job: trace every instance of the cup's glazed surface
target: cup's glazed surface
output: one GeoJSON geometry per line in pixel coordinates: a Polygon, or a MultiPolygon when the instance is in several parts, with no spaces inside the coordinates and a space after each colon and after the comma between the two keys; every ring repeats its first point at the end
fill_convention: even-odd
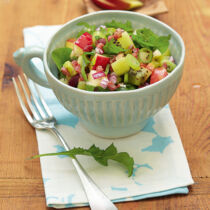
{"type": "Polygon", "coordinates": [[[165,24],[153,18],[133,12],[121,11],[103,11],[101,12],[93,13],[79,17],[65,24],[50,40],[45,50],[36,47],[26,48],[22,48],[14,54],[15,61],[22,67],[27,76],[36,82],[44,86],[52,88],[56,96],[62,105],[69,111],[78,116],[84,126],[93,134],[107,138],[116,138],[128,136],[138,132],[145,126],[147,119],[153,115],[169,102],[175,91],[181,79],[183,69],[185,50],[184,44],[181,38],[175,31],[165,24]],[[76,25],[80,22],[87,22],[90,24],[100,25],[113,19],[120,21],[131,21],[134,28],[140,28],[145,27],[149,28],[159,35],[166,35],[171,34],[170,47],[171,53],[175,59],[177,66],[174,71],[162,80],[154,84],[141,89],[127,91],[99,92],[94,92],[86,91],[71,87],[61,82],[57,79],[57,69],[50,55],[54,49],[65,45],[65,40],[76,35],[80,28],[76,25]],[[43,59],[44,66],[47,79],[29,60],[34,57],[38,57],[43,59]]]}

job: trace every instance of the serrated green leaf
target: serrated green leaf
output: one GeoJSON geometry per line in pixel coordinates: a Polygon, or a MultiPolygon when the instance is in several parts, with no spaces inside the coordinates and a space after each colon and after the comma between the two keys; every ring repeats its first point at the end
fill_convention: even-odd
{"type": "Polygon", "coordinates": [[[75,158],[76,155],[81,155],[92,156],[96,161],[102,165],[107,166],[108,164],[108,160],[112,160],[116,161],[124,166],[128,171],[128,176],[131,176],[133,172],[133,168],[134,162],[133,158],[129,156],[129,154],[125,152],[121,152],[119,153],[117,152],[117,148],[113,145],[115,144],[112,144],[104,150],[99,148],[94,145],[93,145],[88,149],[78,148],[74,148],[70,150],[65,152],[53,153],[43,154],[34,156],[30,159],[32,159],[45,156],[66,155],[71,156],[69,157],[75,158]]]}
{"type": "Polygon", "coordinates": [[[127,23],[118,22],[114,20],[110,21],[112,22],[108,22],[104,24],[106,27],[114,28],[118,29],[116,28],[120,28],[128,32],[132,32],[133,30],[133,29],[132,25],[130,21],[125,22],[127,23]]]}
{"type": "Polygon", "coordinates": [[[171,36],[170,35],[166,36],[159,36],[153,32],[151,30],[147,28],[142,28],[144,29],[138,29],[135,34],[132,35],[132,38],[135,44],[139,47],[144,47],[152,49],[159,49],[161,53],[164,53],[167,49],[169,45],[169,41],[171,36]]]}
{"type": "Polygon", "coordinates": [[[114,43],[114,39],[111,39],[108,43],[107,41],[103,48],[105,54],[112,55],[117,54],[121,52],[124,52],[125,50],[119,46],[118,46],[114,43]]]}
{"type": "Polygon", "coordinates": [[[58,68],[60,70],[63,65],[66,61],[70,60],[70,56],[72,49],[70,48],[59,48],[55,49],[52,53],[52,58],[54,62],[58,68]]]}
{"type": "Polygon", "coordinates": [[[86,32],[90,33],[91,34],[95,31],[96,27],[95,25],[90,25],[86,22],[80,22],[76,25],[80,26],[84,26],[84,27],[79,33],[78,31],[77,37],[79,37],[86,32]]]}

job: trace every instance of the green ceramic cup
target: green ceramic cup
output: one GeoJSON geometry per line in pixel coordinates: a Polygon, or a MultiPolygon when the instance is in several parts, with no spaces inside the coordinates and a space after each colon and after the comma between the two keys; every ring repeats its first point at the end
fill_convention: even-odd
{"type": "Polygon", "coordinates": [[[64,107],[79,118],[81,122],[87,130],[96,135],[107,138],[118,138],[128,136],[139,132],[146,124],[147,120],[167,104],[173,95],[180,81],[182,75],[185,53],[185,49],[183,41],[177,32],[165,24],[151,17],[134,12],[122,11],[102,11],[82,16],[68,22],[51,38],[46,48],[42,49],[37,47],[22,48],[14,53],[15,62],[20,65],[27,76],[38,84],[52,89],[60,102],[64,107]],[[65,40],[70,37],[74,37],[80,29],[77,25],[80,22],[87,22],[90,24],[100,25],[113,19],[119,21],[131,21],[134,28],[139,28],[146,27],[151,29],[156,33],[160,35],[166,35],[171,34],[170,46],[171,52],[177,64],[175,70],[162,80],[154,84],[141,89],[127,91],[111,92],[90,92],[71,87],[59,81],[57,77],[58,71],[50,55],[54,49],[65,45],[65,40]],[[31,62],[33,57],[37,57],[43,60],[45,74],[35,67],[31,62]]]}

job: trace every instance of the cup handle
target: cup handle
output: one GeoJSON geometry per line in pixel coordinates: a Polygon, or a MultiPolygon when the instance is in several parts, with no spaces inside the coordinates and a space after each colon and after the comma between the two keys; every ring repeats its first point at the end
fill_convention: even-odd
{"type": "Polygon", "coordinates": [[[22,67],[22,68],[25,74],[32,80],[40,85],[45,87],[50,88],[49,84],[44,73],[39,69],[35,66],[31,60],[33,58],[40,58],[43,62],[43,57],[44,49],[40,47],[28,47],[24,48],[21,48],[14,53],[13,56],[14,59],[18,66],[22,67]]]}

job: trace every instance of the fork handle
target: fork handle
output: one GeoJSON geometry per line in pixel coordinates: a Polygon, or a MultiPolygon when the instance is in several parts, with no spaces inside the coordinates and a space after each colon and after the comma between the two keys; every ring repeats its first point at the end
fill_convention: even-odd
{"type": "MultiPolygon", "coordinates": [[[[81,181],[88,200],[89,202],[89,204],[92,210],[117,210],[117,208],[111,201],[100,189],[95,183],[82,166],[76,158],[71,160],[79,176],[81,181]]],[[[58,130],[54,127],[48,129],[57,136],[62,143],[66,151],[70,150],[70,148],[58,130]]]]}

